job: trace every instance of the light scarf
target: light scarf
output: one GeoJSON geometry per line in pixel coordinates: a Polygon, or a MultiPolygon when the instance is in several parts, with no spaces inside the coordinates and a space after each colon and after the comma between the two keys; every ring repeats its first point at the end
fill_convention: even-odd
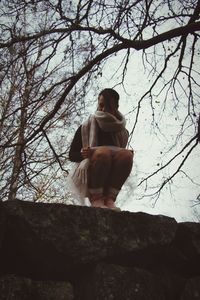
{"type": "MultiPolygon", "coordinates": [[[[94,147],[98,146],[98,127],[103,131],[111,133],[115,146],[122,148],[126,147],[128,140],[128,132],[125,127],[126,123],[124,116],[118,111],[118,118],[107,112],[97,111],[92,115],[82,124],[81,130],[82,140],[82,144],[83,148],[90,147],[94,147]]],[[[71,176],[72,181],[74,185],[74,190],[79,193],[79,198],[83,198],[88,196],[88,185],[87,181],[88,175],[88,169],[90,161],[88,157],[76,165],[76,167],[71,176]]],[[[72,183],[71,186],[72,189],[72,183]]]]}
{"type": "Polygon", "coordinates": [[[116,146],[123,148],[125,148],[127,144],[128,138],[128,133],[126,129],[125,128],[126,123],[125,119],[122,114],[118,111],[118,118],[108,112],[96,111],[94,115],[91,115],[87,121],[82,124],[81,130],[82,138],[82,142],[83,148],[88,147],[88,146],[93,147],[98,146],[97,133],[98,135],[98,126],[102,131],[107,132],[111,132],[112,137],[116,146]]]}

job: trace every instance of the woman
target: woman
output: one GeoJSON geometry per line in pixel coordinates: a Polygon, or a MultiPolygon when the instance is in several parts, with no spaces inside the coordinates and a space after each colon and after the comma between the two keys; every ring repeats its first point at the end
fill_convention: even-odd
{"type": "Polygon", "coordinates": [[[91,115],[88,120],[81,125],[76,132],[69,151],[69,158],[71,161],[79,163],[72,177],[74,184],[82,195],[88,197],[92,207],[110,208],[116,210],[118,209],[115,204],[116,198],[120,190],[131,171],[133,160],[133,151],[125,149],[128,141],[128,132],[125,127],[125,120],[123,116],[118,110],[119,95],[115,90],[107,88],[100,92],[98,99],[98,108],[94,115],[91,115]]]}

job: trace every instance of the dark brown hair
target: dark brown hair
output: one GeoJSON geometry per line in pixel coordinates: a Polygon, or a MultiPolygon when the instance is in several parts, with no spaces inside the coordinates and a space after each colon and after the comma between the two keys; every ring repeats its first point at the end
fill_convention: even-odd
{"type": "Polygon", "coordinates": [[[116,106],[118,107],[119,103],[119,95],[115,90],[110,88],[107,88],[103,90],[99,93],[99,98],[102,95],[104,98],[107,105],[109,106],[109,102],[111,98],[116,102],[116,106]]]}

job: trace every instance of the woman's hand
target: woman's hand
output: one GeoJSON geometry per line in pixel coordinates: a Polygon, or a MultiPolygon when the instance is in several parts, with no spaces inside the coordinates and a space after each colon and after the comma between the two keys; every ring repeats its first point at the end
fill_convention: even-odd
{"type": "Polygon", "coordinates": [[[89,147],[85,147],[87,148],[82,148],[81,150],[81,154],[84,159],[86,158],[90,158],[94,150],[89,147]]]}

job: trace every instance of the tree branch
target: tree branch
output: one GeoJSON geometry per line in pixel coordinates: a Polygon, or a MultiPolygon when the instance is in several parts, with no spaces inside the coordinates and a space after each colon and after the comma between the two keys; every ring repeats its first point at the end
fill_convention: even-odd
{"type": "Polygon", "coordinates": [[[192,23],[190,23],[184,26],[178,27],[162,33],[149,39],[137,41],[138,40],[131,40],[124,38],[116,33],[111,29],[99,29],[91,27],[85,27],[75,24],[68,28],[60,28],[48,30],[44,30],[39,33],[33,35],[25,36],[17,36],[12,39],[8,42],[4,43],[0,43],[0,48],[8,48],[16,43],[21,42],[25,42],[30,40],[37,39],[43,36],[58,33],[63,33],[77,31],[90,31],[98,34],[99,35],[111,34],[115,38],[122,42],[128,47],[133,48],[137,50],[146,49],[152,46],[173,38],[198,31],[200,30],[200,21],[192,23]]]}
{"type": "Polygon", "coordinates": [[[58,155],[57,154],[54,148],[51,143],[51,142],[48,137],[44,129],[42,131],[50,147],[50,148],[52,151],[61,169],[62,170],[66,172],[67,174],[69,173],[68,170],[64,169],[58,155]]]}

